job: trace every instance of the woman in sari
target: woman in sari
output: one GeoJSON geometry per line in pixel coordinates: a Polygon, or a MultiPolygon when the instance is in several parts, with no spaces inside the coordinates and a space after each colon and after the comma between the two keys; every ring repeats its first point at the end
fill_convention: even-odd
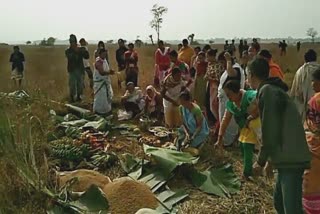
{"type": "MultiPolygon", "coordinates": [[[[218,61],[222,64],[223,64],[226,69],[222,74],[220,78],[218,89],[219,107],[219,120],[221,124],[221,122],[223,117],[226,109],[226,103],[228,102],[228,98],[223,89],[224,84],[228,81],[230,80],[234,80],[239,81],[241,89],[243,89],[245,84],[245,77],[243,69],[241,68],[239,64],[235,62],[234,58],[232,57],[230,53],[226,52],[222,52],[218,57],[218,61]]],[[[228,126],[226,130],[223,139],[225,147],[226,146],[230,146],[237,140],[238,132],[238,127],[234,119],[232,117],[232,119],[228,126]]]]}
{"type": "Polygon", "coordinates": [[[192,102],[190,93],[187,91],[185,91],[180,94],[179,99],[181,104],[180,109],[180,113],[182,118],[183,124],[179,131],[179,135],[177,149],[178,147],[178,151],[183,143],[187,137],[187,141],[190,143],[190,147],[198,148],[204,143],[207,138],[209,134],[209,128],[206,120],[199,106],[192,102]]]}
{"type": "Polygon", "coordinates": [[[179,112],[179,96],[182,91],[186,89],[186,83],[182,79],[182,74],[181,70],[177,67],[173,69],[172,70],[171,74],[168,75],[164,81],[162,88],[161,94],[163,98],[164,113],[165,117],[165,122],[167,127],[172,128],[179,127],[181,124],[181,118],[179,112]]]}
{"type": "Polygon", "coordinates": [[[128,82],[133,82],[135,87],[136,86],[138,85],[138,75],[139,71],[138,64],[138,54],[134,49],[134,44],[132,43],[131,42],[128,46],[129,50],[125,52],[126,69],[126,84],[130,83],[128,82]]]}
{"type": "Polygon", "coordinates": [[[206,96],[204,96],[206,93],[206,89],[207,81],[204,77],[206,73],[208,65],[208,62],[206,62],[206,57],[205,52],[200,51],[198,55],[197,60],[195,63],[196,74],[194,88],[193,92],[193,97],[202,110],[205,110],[206,102],[206,96]]]}
{"type": "Polygon", "coordinates": [[[144,108],[145,104],[145,100],[144,100],[142,91],[138,88],[140,87],[135,87],[134,83],[133,82],[129,82],[127,85],[127,89],[124,95],[123,97],[122,95],[121,101],[124,107],[127,112],[132,112],[132,116],[134,117],[138,115],[144,108]]]}
{"type": "Polygon", "coordinates": [[[156,52],[155,53],[155,63],[156,61],[155,68],[155,76],[154,82],[155,86],[159,87],[161,82],[162,83],[165,77],[165,75],[170,67],[170,63],[171,63],[169,54],[170,52],[170,47],[165,47],[163,41],[159,41],[158,44],[158,48],[156,52]]]}
{"type": "Polygon", "coordinates": [[[222,119],[217,142],[215,146],[222,146],[223,137],[230,122],[234,118],[240,130],[239,142],[241,143],[241,149],[243,156],[243,176],[246,180],[250,178],[253,174],[253,159],[255,146],[258,142],[258,137],[255,133],[253,129],[249,128],[251,123],[253,126],[252,122],[256,122],[259,128],[259,118],[252,118],[252,121],[247,125],[248,113],[248,109],[251,103],[255,101],[256,96],[257,92],[253,90],[246,91],[240,88],[240,81],[234,80],[229,80],[224,85],[223,89],[226,95],[229,99],[226,104],[226,110],[222,119]]]}
{"type": "MultiPolygon", "coordinates": [[[[198,55],[201,51],[201,49],[198,45],[198,47],[195,47],[194,50],[194,54],[191,59],[191,63],[190,70],[193,69],[195,69],[196,64],[198,55]]],[[[193,76],[192,73],[191,76],[193,76]]]]}
{"type": "Polygon", "coordinates": [[[160,119],[163,115],[163,101],[160,93],[151,85],[150,85],[146,88],[145,105],[145,113],[151,117],[151,118],[155,118],[160,119]]]}
{"type": "Polygon", "coordinates": [[[95,59],[98,57],[99,57],[100,50],[104,49],[104,51],[105,49],[107,53],[106,54],[106,59],[109,64],[108,50],[107,50],[103,41],[99,41],[97,47],[97,48],[94,53],[95,59]]]}
{"type": "Polygon", "coordinates": [[[312,86],[316,94],[311,98],[309,102],[309,106],[307,112],[307,116],[306,123],[308,127],[306,134],[308,144],[311,154],[312,152],[311,169],[305,170],[303,184],[303,204],[306,214],[320,214],[320,68],[313,73],[313,82],[312,86]]]}
{"type": "Polygon", "coordinates": [[[114,74],[114,71],[110,69],[107,60],[106,61],[107,52],[104,48],[99,50],[99,55],[96,59],[94,70],[93,80],[94,82],[94,98],[93,111],[98,114],[107,114],[111,112],[111,109],[113,93],[111,82],[110,75],[114,74]]]}
{"type": "Polygon", "coordinates": [[[219,120],[219,109],[218,92],[218,88],[220,80],[221,75],[224,71],[224,69],[223,65],[216,60],[217,50],[211,49],[207,52],[207,60],[208,64],[206,73],[204,79],[208,80],[206,97],[207,101],[207,114],[209,119],[211,114],[212,115],[214,116],[214,120],[218,122],[219,120]]]}

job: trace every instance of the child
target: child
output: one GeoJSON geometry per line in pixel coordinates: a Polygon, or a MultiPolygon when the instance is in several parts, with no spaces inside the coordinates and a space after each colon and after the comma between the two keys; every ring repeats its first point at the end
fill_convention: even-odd
{"type": "Polygon", "coordinates": [[[260,150],[261,144],[262,133],[261,130],[261,121],[259,117],[259,113],[256,99],[250,103],[250,104],[248,108],[248,113],[249,115],[247,119],[247,126],[254,134],[257,140],[257,143],[255,148],[256,150],[260,150]]]}
{"type": "Polygon", "coordinates": [[[255,98],[254,101],[253,99],[248,107],[247,112],[249,115],[247,118],[247,122],[245,127],[243,127],[240,131],[239,141],[241,144],[241,151],[243,155],[244,167],[243,172],[243,176],[245,180],[251,180],[251,178],[250,178],[253,174],[253,169],[252,171],[253,164],[254,150],[256,149],[260,149],[261,139],[261,122],[259,116],[258,107],[255,98]]]}
{"type": "MultiPolygon", "coordinates": [[[[89,84],[91,89],[93,89],[93,73],[90,66],[90,60],[88,59],[83,59],[83,61],[86,73],[87,73],[89,80],[89,84]]],[[[79,42],[80,42],[81,47],[83,47],[88,51],[87,45],[87,41],[83,38],[81,38],[79,42]]]]}

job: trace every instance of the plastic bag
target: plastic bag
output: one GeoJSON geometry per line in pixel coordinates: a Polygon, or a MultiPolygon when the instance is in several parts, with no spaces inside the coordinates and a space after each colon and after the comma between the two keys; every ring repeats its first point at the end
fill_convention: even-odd
{"type": "Polygon", "coordinates": [[[127,120],[131,119],[133,114],[132,112],[128,112],[124,110],[121,110],[121,108],[118,112],[118,120],[120,121],[127,120]]]}

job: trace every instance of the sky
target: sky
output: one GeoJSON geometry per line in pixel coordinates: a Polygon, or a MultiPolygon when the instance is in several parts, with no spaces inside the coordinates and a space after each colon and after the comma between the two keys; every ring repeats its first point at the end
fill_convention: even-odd
{"type": "Polygon", "coordinates": [[[59,39],[67,39],[71,33],[76,34],[78,38],[83,37],[89,40],[105,40],[121,38],[134,41],[139,35],[141,40],[146,40],[150,34],[156,35],[155,31],[151,29],[149,24],[152,18],[150,10],[154,4],[168,7],[168,12],[163,17],[163,24],[160,37],[164,40],[182,39],[194,32],[196,39],[248,37],[271,38],[289,37],[300,38],[306,37],[306,29],[313,27],[320,32],[320,0],[200,0],[73,0],[0,0],[0,23],[1,29],[0,42],[6,42],[34,40],[38,40],[52,36],[59,39]]]}

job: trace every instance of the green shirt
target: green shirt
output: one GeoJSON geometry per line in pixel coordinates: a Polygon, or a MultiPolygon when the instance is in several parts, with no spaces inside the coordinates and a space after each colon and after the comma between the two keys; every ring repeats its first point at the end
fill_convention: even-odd
{"type": "Polygon", "coordinates": [[[238,127],[242,128],[245,126],[248,115],[247,110],[250,104],[256,97],[257,92],[254,90],[249,90],[244,92],[243,96],[241,101],[240,108],[233,102],[232,101],[228,101],[226,105],[226,109],[234,116],[236,123],[240,126],[238,127]]]}

